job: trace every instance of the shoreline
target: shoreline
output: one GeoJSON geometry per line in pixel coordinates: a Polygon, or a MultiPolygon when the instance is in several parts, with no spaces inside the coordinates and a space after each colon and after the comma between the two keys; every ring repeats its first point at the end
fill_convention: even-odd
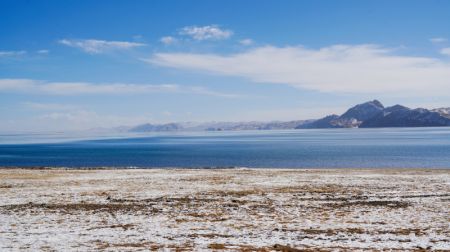
{"type": "Polygon", "coordinates": [[[20,166],[0,166],[0,170],[18,169],[23,170],[144,170],[142,171],[149,170],[335,170],[339,171],[346,170],[350,171],[353,170],[391,170],[412,171],[421,170],[425,171],[430,170],[450,170],[450,165],[448,168],[436,167],[350,167],[352,168],[344,167],[329,167],[331,168],[323,167],[284,167],[280,168],[272,167],[238,167],[240,166],[232,167],[170,167],[172,166],[164,167],[145,167],[109,166],[101,167],[103,166],[81,167],[77,166],[73,167],[61,166],[32,166],[28,167],[20,166]]]}

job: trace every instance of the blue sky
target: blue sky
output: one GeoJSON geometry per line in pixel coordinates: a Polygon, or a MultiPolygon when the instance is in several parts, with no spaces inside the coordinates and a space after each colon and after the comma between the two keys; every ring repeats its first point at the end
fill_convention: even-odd
{"type": "Polygon", "coordinates": [[[450,106],[450,1],[177,1],[16,1],[1,0],[0,8],[0,131],[74,130],[137,124],[148,122],[159,123],[177,121],[261,121],[317,118],[327,114],[340,113],[353,104],[377,98],[387,105],[399,103],[413,107],[435,107],[450,106]]]}

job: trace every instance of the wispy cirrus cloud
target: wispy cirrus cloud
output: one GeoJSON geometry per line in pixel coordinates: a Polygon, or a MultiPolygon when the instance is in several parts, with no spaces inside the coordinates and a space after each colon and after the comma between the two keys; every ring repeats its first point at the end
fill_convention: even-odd
{"type": "Polygon", "coordinates": [[[440,37],[437,37],[429,39],[429,41],[436,44],[446,42],[448,41],[448,39],[440,37]]]}
{"type": "Polygon", "coordinates": [[[223,29],[216,25],[208,25],[206,26],[187,26],[182,28],[179,32],[180,35],[184,35],[189,36],[196,40],[202,41],[203,40],[220,40],[227,39],[233,35],[233,31],[225,29],[223,29]]]}
{"type": "Polygon", "coordinates": [[[27,52],[25,50],[22,50],[18,51],[0,51],[0,58],[5,57],[13,57],[25,55],[27,52]]]}
{"type": "Polygon", "coordinates": [[[58,41],[59,43],[67,46],[76,48],[80,49],[85,52],[92,54],[98,54],[107,52],[111,51],[124,50],[130,49],[138,47],[147,46],[143,43],[124,41],[111,41],[92,39],[62,39],[58,41]]]}
{"type": "Polygon", "coordinates": [[[141,84],[119,83],[106,83],[102,84],[85,82],[50,82],[27,79],[0,79],[0,92],[32,93],[54,95],[138,95],[156,93],[182,93],[213,96],[227,98],[237,98],[242,96],[236,94],[224,93],[210,90],[206,88],[198,86],[183,86],[175,84],[141,84]]]}
{"type": "Polygon", "coordinates": [[[177,39],[171,36],[164,36],[166,37],[162,37],[160,40],[160,42],[166,45],[168,45],[173,44],[177,42],[177,39]]]}
{"type": "Polygon", "coordinates": [[[37,50],[36,53],[43,55],[49,54],[50,51],[47,49],[40,49],[42,50],[37,50]]]}
{"type": "Polygon", "coordinates": [[[199,86],[189,87],[189,92],[196,94],[203,95],[220,97],[227,98],[237,98],[244,97],[243,95],[227,93],[219,92],[208,89],[204,87],[199,86]]]}
{"type": "Polygon", "coordinates": [[[242,45],[249,46],[247,45],[251,45],[255,42],[251,39],[243,39],[238,42],[242,45]]]}
{"type": "MultiPolygon", "coordinates": [[[[283,47],[267,46],[251,49],[241,53],[225,55],[215,54],[175,53],[157,53],[145,61],[154,64],[174,68],[199,71],[220,75],[244,77],[258,83],[276,83],[290,85],[297,88],[328,92],[382,94],[392,93],[406,95],[439,94],[450,93],[450,62],[443,59],[428,57],[420,57],[399,55],[395,50],[375,45],[335,45],[316,49],[311,49],[301,46],[283,47]]],[[[442,53],[446,53],[445,49],[442,53]]]]}

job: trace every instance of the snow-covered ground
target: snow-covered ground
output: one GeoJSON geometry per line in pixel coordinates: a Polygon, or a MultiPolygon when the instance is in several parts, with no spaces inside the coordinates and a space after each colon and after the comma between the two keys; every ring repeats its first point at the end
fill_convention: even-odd
{"type": "Polygon", "coordinates": [[[264,251],[298,249],[302,251],[338,251],[350,249],[359,251],[376,250],[435,250],[450,251],[450,170],[407,170],[403,169],[353,170],[245,169],[202,170],[178,169],[129,170],[0,169],[0,251],[81,251],[104,250],[113,251],[146,250],[193,250],[264,251]]]}

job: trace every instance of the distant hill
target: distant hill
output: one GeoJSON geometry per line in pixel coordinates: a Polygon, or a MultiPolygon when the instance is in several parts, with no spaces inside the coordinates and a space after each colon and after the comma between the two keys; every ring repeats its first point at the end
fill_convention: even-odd
{"type": "Polygon", "coordinates": [[[301,128],[306,129],[311,128],[309,129],[316,128],[340,128],[340,127],[337,123],[338,118],[339,120],[339,116],[334,114],[325,117],[321,119],[316,120],[309,123],[304,123],[306,124],[299,125],[296,127],[297,129],[301,128]]]}
{"type": "Polygon", "coordinates": [[[430,110],[422,108],[412,109],[401,105],[397,105],[385,108],[378,100],[374,100],[368,102],[356,105],[348,110],[340,116],[334,115],[328,116],[310,123],[300,125],[296,128],[344,128],[357,127],[366,128],[389,127],[423,127],[446,126],[450,126],[450,108],[442,108],[430,110]]]}

